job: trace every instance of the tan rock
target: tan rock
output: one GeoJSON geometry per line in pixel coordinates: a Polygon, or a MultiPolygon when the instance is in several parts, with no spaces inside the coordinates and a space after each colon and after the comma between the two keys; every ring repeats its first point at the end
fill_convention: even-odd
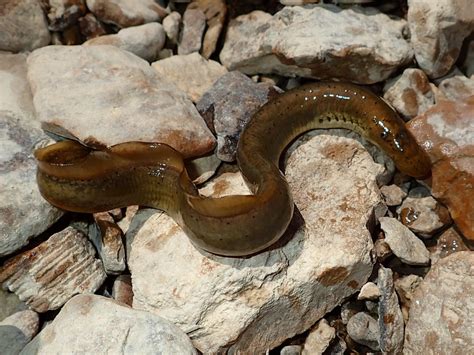
{"type": "Polygon", "coordinates": [[[429,155],[432,162],[432,195],[448,207],[451,216],[465,237],[474,241],[474,146],[473,142],[474,132],[474,96],[463,101],[443,101],[408,123],[408,127],[429,155]]]}
{"type": "Polygon", "coordinates": [[[112,23],[122,28],[140,25],[146,23],[159,21],[167,15],[167,11],[153,0],[136,0],[132,1],[126,0],[86,0],[87,6],[89,9],[97,18],[106,23],[112,23]]]}
{"type": "Polygon", "coordinates": [[[472,297],[474,293],[474,253],[469,251],[455,253],[437,262],[428,273],[415,292],[406,327],[405,341],[403,353],[408,354],[424,353],[428,350],[434,354],[469,354],[474,353],[474,310],[474,303],[472,297]]]}
{"type": "Polygon", "coordinates": [[[399,186],[395,185],[385,185],[380,188],[380,190],[384,198],[385,202],[388,206],[395,206],[400,205],[405,197],[406,197],[407,193],[400,188],[399,186]]]}
{"type": "Polygon", "coordinates": [[[172,82],[183,91],[187,93],[190,99],[194,102],[199,101],[204,93],[211,88],[215,81],[228,72],[227,69],[217,62],[212,60],[207,60],[198,53],[193,53],[186,55],[176,55],[169,58],[160,60],[153,63],[152,66],[161,76],[172,82]]]}
{"type": "Polygon", "coordinates": [[[85,0],[42,0],[41,3],[47,15],[49,26],[48,24],[48,28],[53,31],[61,31],[70,26],[76,23],[81,16],[85,15],[87,9],[85,4],[85,0]]]}
{"type": "Polygon", "coordinates": [[[273,73],[291,77],[298,76],[324,79],[335,78],[368,84],[384,80],[399,67],[409,63],[414,53],[402,35],[406,25],[405,20],[393,19],[373,8],[351,8],[343,10],[333,5],[311,5],[306,7],[287,6],[273,16],[260,11],[256,11],[234,18],[229,24],[223,49],[220,54],[221,63],[230,70],[238,70],[248,75],[273,73]]]}
{"type": "Polygon", "coordinates": [[[78,293],[91,293],[98,289],[102,284],[106,276],[100,261],[94,257],[95,250],[84,234],[70,227],[69,227],[64,230],[53,235],[46,241],[33,248],[7,260],[0,271],[0,283],[9,290],[16,293],[28,305],[37,312],[44,312],[59,308],[74,295],[78,293]]]}
{"type": "Polygon", "coordinates": [[[466,243],[456,230],[452,227],[442,233],[437,239],[436,245],[430,248],[431,254],[431,260],[433,264],[440,260],[438,259],[444,258],[454,253],[461,251],[466,251],[470,250],[466,243]]]}
{"type": "MultiPolygon", "coordinates": [[[[373,269],[370,254],[372,242],[366,227],[372,208],[380,200],[374,177],[383,170],[355,140],[326,134],[320,131],[316,137],[297,147],[292,154],[286,167],[286,174],[297,207],[301,215],[296,214],[286,237],[270,250],[248,258],[230,258],[214,256],[196,249],[176,224],[165,214],[148,210],[139,211],[127,232],[129,265],[133,280],[134,296],[133,307],[154,312],[172,321],[191,335],[195,346],[206,354],[221,351],[258,353],[273,348],[292,336],[306,330],[325,314],[364,284],[373,269]]],[[[240,175],[228,173],[209,183],[201,193],[214,196],[249,193],[240,175]]]]}
{"type": "Polygon", "coordinates": [[[182,29],[178,45],[178,55],[184,55],[200,51],[202,44],[202,39],[206,24],[206,18],[204,13],[201,9],[197,8],[189,8],[189,6],[183,14],[182,23],[182,29]]]}
{"type": "Polygon", "coordinates": [[[171,43],[175,44],[178,42],[180,26],[181,22],[181,14],[178,12],[174,11],[164,18],[162,24],[168,38],[171,43]]]}
{"type": "Polygon", "coordinates": [[[112,296],[116,301],[127,305],[131,307],[133,302],[133,293],[131,275],[119,275],[114,281],[112,292],[112,296]]]}
{"type": "Polygon", "coordinates": [[[214,148],[215,140],[191,101],[173,84],[164,79],[143,60],[128,52],[112,46],[49,46],[31,54],[28,59],[28,77],[33,89],[35,107],[41,122],[63,127],[82,140],[110,145],[134,140],[167,143],[186,156],[200,156],[214,148]]]}
{"type": "Polygon", "coordinates": [[[122,29],[116,34],[102,36],[91,39],[85,42],[84,45],[112,45],[132,53],[150,62],[156,60],[158,54],[165,44],[166,37],[165,32],[161,24],[153,22],[142,25],[122,29]]]}
{"type": "Polygon", "coordinates": [[[428,79],[426,75],[422,70],[409,68],[404,70],[403,74],[387,82],[384,88],[384,98],[403,116],[406,121],[424,112],[429,108],[434,105],[435,100],[435,96],[428,79]]]}
{"type": "Polygon", "coordinates": [[[21,354],[55,354],[64,353],[66,348],[68,353],[98,354],[102,353],[113,354],[180,354],[193,355],[197,354],[186,334],[173,324],[158,316],[150,313],[132,309],[105,297],[94,295],[77,295],[68,302],[50,324],[45,328],[25,348],[21,354]]]}
{"type": "Polygon", "coordinates": [[[441,82],[438,87],[445,99],[453,101],[461,100],[465,100],[474,95],[474,78],[468,78],[461,75],[457,75],[446,79],[441,82]]]}
{"type": "Polygon", "coordinates": [[[337,331],[332,327],[331,327],[325,319],[322,319],[313,327],[306,338],[302,352],[302,355],[323,354],[328,347],[331,342],[335,337],[337,331]]]}

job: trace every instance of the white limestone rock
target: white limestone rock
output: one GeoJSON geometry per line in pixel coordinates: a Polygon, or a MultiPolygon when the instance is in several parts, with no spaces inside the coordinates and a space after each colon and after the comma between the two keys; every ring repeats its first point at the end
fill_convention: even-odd
{"type": "Polygon", "coordinates": [[[193,53],[186,55],[177,55],[154,62],[152,66],[161,76],[174,83],[178,88],[187,93],[189,98],[194,102],[198,102],[206,91],[210,89],[216,80],[227,73],[227,69],[218,62],[211,60],[207,60],[198,53],[193,53]]]}
{"type": "Polygon", "coordinates": [[[145,355],[158,354],[197,354],[188,337],[177,327],[168,321],[156,315],[146,312],[134,310],[115,301],[101,296],[93,295],[77,295],[66,304],[52,322],[45,328],[25,347],[21,354],[58,354],[66,352],[74,354],[141,354],[145,355]]]}
{"type": "Polygon", "coordinates": [[[304,7],[286,7],[272,16],[266,13],[259,11],[237,17],[230,22],[223,49],[220,54],[221,62],[230,70],[238,70],[250,75],[273,73],[291,77],[298,76],[324,79],[329,78],[337,78],[366,84],[375,83],[386,79],[398,68],[410,62],[413,56],[412,48],[404,38],[406,23],[403,19],[393,19],[373,8],[354,7],[343,10],[333,5],[308,5],[304,7]]]}
{"type": "Polygon", "coordinates": [[[215,140],[191,101],[173,84],[164,79],[143,60],[128,52],[112,46],[49,46],[33,52],[28,59],[28,78],[33,90],[34,104],[40,120],[44,123],[61,126],[82,140],[110,145],[134,140],[167,143],[187,157],[203,155],[214,147],[215,140]]]}
{"type": "Polygon", "coordinates": [[[34,148],[47,144],[50,140],[41,130],[40,125],[35,116],[31,92],[26,77],[26,55],[18,54],[0,53],[0,256],[4,256],[12,253],[24,246],[33,238],[40,234],[61,217],[63,213],[49,204],[41,196],[36,183],[36,162],[33,155],[34,148]]]}
{"type": "MultiPolygon", "coordinates": [[[[370,251],[373,245],[366,224],[373,208],[380,200],[375,181],[376,176],[384,169],[375,163],[362,146],[356,140],[319,133],[317,137],[298,147],[287,161],[286,174],[298,210],[285,237],[268,250],[248,258],[229,258],[212,255],[196,249],[173,220],[163,213],[151,210],[139,210],[127,231],[128,261],[133,281],[134,298],[133,307],[154,312],[178,325],[189,334],[195,346],[206,354],[220,351],[257,353],[273,348],[292,336],[306,330],[365,283],[372,270],[370,251]]],[[[204,194],[215,196],[250,193],[239,173],[221,175],[200,191],[204,194]]]]}
{"type": "Polygon", "coordinates": [[[33,248],[7,260],[0,270],[0,281],[2,287],[14,292],[34,310],[41,313],[59,308],[73,296],[79,293],[93,293],[102,285],[106,277],[101,261],[95,258],[95,250],[84,234],[73,228],[69,227],[64,230],[53,235],[46,241],[33,248]]]}
{"type": "Polygon", "coordinates": [[[155,22],[137,26],[122,29],[117,34],[113,34],[97,37],[89,40],[84,43],[84,45],[112,45],[132,53],[150,62],[156,60],[159,52],[163,47],[166,39],[166,35],[162,25],[158,23],[155,22]]]}
{"type": "Polygon", "coordinates": [[[456,61],[460,52],[463,41],[474,29],[474,12],[472,8],[473,5],[471,0],[439,0],[435,1],[423,0],[408,0],[408,9],[407,18],[411,36],[411,40],[417,62],[420,68],[429,76],[435,78],[441,77],[448,72],[456,61]]]}

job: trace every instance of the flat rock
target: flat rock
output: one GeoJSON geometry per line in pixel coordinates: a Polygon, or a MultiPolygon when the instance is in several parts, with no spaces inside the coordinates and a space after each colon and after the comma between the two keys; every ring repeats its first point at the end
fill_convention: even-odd
{"type": "Polygon", "coordinates": [[[403,349],[405,354],[425,353],[427,349],[434,354],[474,354],[474,303],[472,297],[474,290],[474,253],[469,251],[455,253],[437,262],[428,273],[415,292],[406,327],[405,344],[403,349]]]}
{"type": "Polygon", "coordinates": [[[81,353],[94,354],[103,353],[116,354],[197,354],[188,337],[177,327],[168,321],[156,315],[146,312],[135,310],[107,298],[95,295],[77,295],[68,302],[64,306],[51,324],[41,331],[24,349],[22,354],[50,354],[63,353],[67,343],[67,352],[75,354],[81,353]]]}
{"type": "Polygon", "coordinates": [[[198,53],[193,53],[186,55],[177,55],[154,62],[152,66],[161,76],[174,83],[178,88],[187,93],[189,98],[194,102],[198,102],[205,92],[209,90],[217,79],[227,73],[227,69],[217,62],[212,60],[207,60],[198,53]]]}
{"type": "Polygon", "coordinates": [[[195,0],[188,5],[188,9],[193,9],[195,8],[200,10],[204,13],[206,20],[207,28],[206,28],[203,40],[201,53],[205,58],[209,59],[214,52],[226,18],[227,8],[224,0],[195,0]]]}
{"type": "Polygon", "coordinates": [[[397,212],[401,217],[401,222],[407,226],[411,230],[421,236],[427,238],[431,237],[435,233],[442,228],[450,224],[451,220],[447,209],[436,201],[432,196],[419,198],[407,197],[399,208],[397,208],[397,212]]]}
{"type": "Polygon", "coordinates": [[[12,253],[24,246],[33,238],[45,231],[48,227],[60,218],[63,213],[53,207],[41,197],[36,182],[36,162],[32,153],[36,147],[46,144],[50,140],[42,131],[35,115],[30,88],[26,79],[26,55],[2,53],[0,57],[0,256],[4,256],[12,253]]]}
{"type": "Polygon", "coordinates": [[[20,352],[25,346],[36,334],[39,328],[39,318],[36,312],[29,310],[25,310],[16,313],[6,318],[0,322],[0,343],[2,346],[2,354],[19,354],[20,352]]]}
{"type": "Polygon", "coordinates": [[[122,28],[140,25],[146,23],[159,21],[167,15],[167,11],[153,0],[136,0],[132,1],[124,0],[86,0],[87,6],[88,8],[97,18],[106,23],[110,23],[122,28]]]}
{"type": "Polygon", "coordinates": [[[429,108],[435,104],[435,95],[430,85],[429,79],[422,70],[415,68],[404,69],[404,72],[399,76],[388,81],[384,88],[384,99],[388,101],[403,117],[406,121],[424,112],[429,108]]]}
{"type": "Polygon", "coordinates": [[[230,22],[220,57],[222,64],[230,70],[238,70],[249,75],[273,73],[291,77],[298,76],[324,79],[335,78],[366,84],[378,82],[388,78],[397,68],[406,64],[412,59],[413,51],[402,35],[407,22],[400,19],[393,19],[373,8],[365,8],[355,7],[343,10],[333,5],[308,5],[304,7],[290,6],[284,8],[273,16],[269,14],[259,11],[237,17],[230,22]]]}
{"type": "Polygon", "coordinates": [[[6,289],[14,292],[34,310],[40,312],[57,309],[77,293],[93,293],[101,286],[106,277],[101,261],[95,258],[95,250],[85,235],[69,226],[64,230],[53,235],[46,241],[33,248],[7,260],[0,270],[0,281],[6,289]]]}
{"type": "Polygon", "coordinates": [[[217,149],[216,153],[218,158],[224,161],[231,162],[235,160],[238,141],[241,132],[256,111],[264,104],[271,99],[277,96],[281,91],[276,87],[263,83],[256,83],[243,74],[237,71],[233,71],[226,74],[219,78],[214,84],[202,97],[196,105],[198,110],[210,128],[217,136],[217,149]]]}
{"type": "Polygon", "coordinates": [[[424,0],[408,0],[408,9],[407,18],[411,35],[411,40],[417,62],[420,68],[431,77],[436,78],[442,76],[448,72],[456,61],[460,52],[463,41],[470,34],[474,28],[474,13],[472,10],[472,2],[469,0],[440,0],[435,2],[431,2],[424,0]]]}
{"type": "Polygon", "coordinates": [[[42,0],[41,3],[44,8],[47,15],[48,21],[48,28],[52,31],[61,31],[71,26],[77,22],[80,17],[86,15],[87,8],[84,0],[42,0]]]}
{"type": "Polygon", "coordinates": [[[408,123],[408,127],[421,145],[429,155],[432,163],[432,193],[435,198],[448,207],[451,216],[464,236],[470,240],[474,240],[474,114],[474,97],[461,101],[442,101],[438,103],[423,114],[415,118],[408,123]]]}
{"type": "Polygon", "coordinates": [[[162,78],[147,62],[128,52],[112,46],[50,46],[33,52],[28,59],[28,77],[33,89],[34,102],[39,118],[43,123],[61,126],[83,141],[108,145],[134,140],[166,143],[182,153],[185,157],[202,155],[214,147],[215,140],[192,103],[175,85],[162,78]]]}
{"type": "Polygon", "coordinates": [[[206,23],[206,18],[204,13],[201,9],[197,8],[189,8],[189,6],[183,14],[182,23],[182,29],[179,40],[178,45],[178,55],[184,55],[200,51],[202,44],[202,37],[205,29],[206,23]]]}
{"type": "Polygon", "coordinates": [[[403,262],[410,265],[425,265],[429,264],[429,252],[422,241],[418,238],[405,226],[400,222],[394,218],[388,217],[382,217],[379,219],[381,228],[385,233],[385,240],[395,255],[403,262]]]}
{"type": "MultiPolygon", "coordinates": [[[[373,208],[380,200],[375,181],[376,176],[384,169],[375,163],[365,149],[355,140],[329,135],[319,132],[318,136],[297,147],[291,155],[286,166],[286,175],[298,210],[284,240],[268,250],[248,258],[229,258],[216,256],[197,250],[173,220],[163,213],[150,210],[139,210],[126,233],[128,246],[129,266],[132,275],[134,295],[133,307],[157,313],[178,325],[189,334],[195,346],[205,353],[228,352],[257,353],[276,347],[285,340],[310,328],[314,323],[364,284],[373,269],[370,254],[372,241],[366,225],[373,208]]],[[[215,196],[250,193],[239,173],[227,173],[209,183],[200,193],[215,196]]]]}
{"type": "Polygon", "coordinates": [[[30,51],[34,49],[48,45],[50,41],[50,34],[47,26],[47,22],[39,1],[33,0],[3,0],[0,9],[0,50],[13,52],[30,51]]]}
{"type": "Polygon", "coordinates": [[[166,35],[162,25],[154,22],[145,24],[144,25],[121,29],[117,34],[113,34],[97,37],[89,40],[84,43],[84,45],[112,45],[132,53],[150,62],[156,60],[159,52],[163,47],[166,39],[166,35]]]}

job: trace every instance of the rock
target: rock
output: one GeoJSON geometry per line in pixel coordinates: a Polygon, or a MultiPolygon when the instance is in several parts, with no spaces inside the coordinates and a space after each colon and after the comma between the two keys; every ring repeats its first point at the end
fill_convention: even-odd
{"type": "Polygon", "coordinates": [[[204,36],[202,47],[202,54],[204,58],[209,59],[214,52],[225,21],[227,10],[226,4],[224,0],[195,0],[188,5],[187,9],[200,9],[204,14],[206,19],[207,29],[204,36]]]}
{"type": "MultiPolygon", "coordinates": [[[[296,205],[303,217],[297,213],[284,239],[265,252],[246,258],[229,258],[212,255],[196,249],[183,232],[166,214],[150,210],[139,210],[126,234],[129,256],[128,263],[133,278],[134,308],[147,310],[161,315],[179,326],[190,335],[195,346],[204,353],[224,352],[259,353],[277,346],[287,339],[308,329],[318,320],[364,284],[373,269],[370,254],[373,242],[366,227],[372,208],[380,200],[374,177],[383,170],[355,140],[325,134],[320,130],[318,137],[298,147],[290,157],[286,169],[286,174],[296,205]]],[[[250,193],[239,173],[227,173],[214,180],[199,192],[205,195],[219,196],[250,193]]]]}
{"type": "Polygon", "coordinates": [[[363,286],[362,287],[357,298],[359,300],[377,300],[380,296],[381,294],[379,289],[376,284],[372,282],[368,282],[363,286]]]}
{"type": "Polygon", "coordinates": [[[341,323],[346,326],[350,318],[364,309],[364,308],[361,302],[357,302],[353,300],[348,300],[341,305],[340,312],[341,323]]]}
{"type": "Polygon", "coordinates": [[[31,339],[35,336],[39,328],[39,318],[36,312],[29,310],[25,310],[16,313],[6,318],[0,322],[0,343],[2,346],[2,354],[19,354],[20,352],[31,339]]]}
{"type": "Polygon", "coordinates": [[[77,295],[66,304],[50,325],[41,331],[23,350],[23,354],[33,354],[40,353],[45,354],[62,353],[66,343],[68,353],[87,353],[94,354],[103,353],[116,354],[120,353],[129,354],[197,354],[186,334],[173,324],[158,316],[150,313],[132,309],[105,297],[94,295],[77,295]]]}
{"type": "Polygon", "coordinates": [[[384,198],[385,203],[389,206],[397,206],[401,204],[403,200],[407,195],[408,194],[399,187],[400,186],[394,185],[387,185],[381,187],[380,190],[384,198]]]}
{"type": "Polygon", "coordinates": [[[20,300],[16,294],[7,291],[0,288],[0,323],[4,319],[8,317],[17,312],[27,309],[27,306],[20,300]]]}
{"type": "Polygon", "coordinates": [[[197,109],[211,129],[217,136],[217,149],[216,153],[218,158],[224,161],[231,162],[235,160],[238,140],[241,132],[254,113],[264,104],[272,98],[276,97],[281,91],[277,88],[263,83],[256,84],[249,78],[237,71],[233,71],[222,76],[215,82],[211,89],[207,91],[196,105],[197,109]]]}
{"type": "Polygon", "coordinates": [[[186,55],[176,55],[169,58],[160,60],[153,63],[152,66],[161,76],[174,83],[178,88],[187,93],[189,98],[194,102],[198,102],[205,92],[209,90],[217,79],[227,73],[227,69],[217,62],[212,60],[207,60],[198,53],[193,53],[186,55]]]}
{"type": "Polygon", "coordinates": [[[464,74],[468,77],[472,77],[473,74],[474,76],[474,37],[471,36],[466,46],[466,53],[463,61],[461,64],[461,68],[464,74]]]}
{"type": "Polygon", "coordinates": [[[167,15],[167,11],[153,0],[135,0],[132,2],[124,0],[86,0],[87,6],[92,13],[100,20],[106,23],[110,23],[122,28],[140,25],[151,22],[158,22],[167,15]]]}
{"type": "Polygon", "coordinates": [[[187,171],[194,184],[198,185],[203,183],[212,177],[216,172],[222,162],[216,155],[217,154],[213,154],[191,160],[185,162],[187,171]]]}
{"type": "Polygon", "coordinates": [[[470,250],[462,238],[455,229],[451,227],[445,231],[438,237],[436,245],[430,249],[431,253],[431,259],[432,265],[440,260],[438,259],[444,258],[454,253],[461,251],[466,251],[470,250]]]}
{"type": "Polygon", "coordinates": [[[381,295],[378,306],[378,321],[380,338],[378,342],[381,352],[391,354],[400,354],[403,347],[404,329],[404,323],[403,316],[398,303],[398,298],[394,289],[393,280],[393,274],[391,270],[380,266],[378,274],[378,282],[377,284],[381,292],[381,295]]]}
{"type": "Polygon", "coordinates": [[[91,13],[89,13],[79,19],[78,21],[81,33],[87,40],[104,35],[107,33],[105,26],[91,13]]]}
{"type": "Polygon", "coordinates": [[[302,353],[303,355],[322,354],[328,348],[330,343],[335,337],[336,330],[328,324],[328,323],[325,319],[321,319],[309,333],[305,341],[302,353]]]}
{"type": "Polygon", "coordinates": [[[282,347],[280,351],[280,355],[301,355],[302,353],[302,346],[300,345],[289,345],[282,347]]]}
{"type": "Polygon", "coordinates": [[[112,292],[112,296],[116,301],[127,305],[131,307],[133,302],[133,293],[131,275],[119,275],[114,281],[112,292]]]}
{"type": "Polygon", "coordinates": [[[468,0],[440,0],[433,3],[423,0],[408,0],[408,9],[407,18],[411,36],[411,40],[417,62],[420,68],[431,77],[436,78],[442,76],[448,72],[456,61],[460,52],[463,41],[471,32],[474,28],[474,13],[472,10],[472,3],[468,0]]]}
{"type": "Polygon", "coordinates": [[[119,274],[126,269],[125,254],[125,249],[122,240],[123,232],[110,215],[106,212],[96,213],[93,216],[95,223],[90,225],[88,235],[97,250],[102,261],[105,272],[110,275],[119,274]]]}
{"type": "Polygon", "coordinates": [[[215,140],[195,108],[185,95],[171,83],[165,80],[143,60],[130,53],[112,46],[50,46],[36,51],[28,57],[28,76],[33,89],[35,107],[41,122],[63,127],[83,141],[111,145],[133,140],[166,143],[172,146],[186,157],[203,155],[214,147],[215,140]]]}
{"type": "Polygon", "coordinates": [[[13,52],[30,51],[34,49],[48,45],[50,41],[50,35],[47,26],[47,22],[38,0],[3,0],[0,11],[0,43],[0,51],[9,51],[13,52]]]}
{"type": "Polygon", "coordinates": [[[379,262],[383,261],[393,254],[391,249],[387,242],[383,239],[377,239],[374,244],[374,252],[376,257],[379,262]]]}
{"type": "Polygon", "coordinates": [[[402,205],[397,208],[397,212],[401,217],[401,222],[414,232],[423,237],[429,238],[436,232],[451,222],[448,210],[437,202],[433,197],[429,196],[428,197],[418,198],[409,197],[405,199],[402,205]]]}
{"type": "Polygon", "coordinates": [[[429,253],[422,241],[418,238],[404,225],[394,218],[386,217],[379,218],[381,228],[385,233],[385,241],[396,256],[403,262],[410,265],[428,265],[430,260],[429,257],[429,253]]]}
{"type": "Polygon", "coordinates": [[[179,12],[174,11],[164,18],[162,24],[167,36],[167,37],[172,44],[177,44],[179,36],[179,33],[181,21],[181,16],[179,12]]]}
{"type": "Polygon", "coordinates": [[[446,79],[441,82],[438,87],[444,97],[448,100],[454,101],[461,100],[465,100],[474,95],[474,78],[468,78],[461,75],[457,75],[446,79]]]}
{"type": "Polygon", "coordinates": [[[183,15],[182,24],[182,30],[178,45],[178,55],[184,55],[200,51],[202,43],[202,38],[205,28],[206,24],[206,20],[205,15],[203,11],[197,8],[191,9],[187,8],[183,15]]]}
{"type": "Polygon", "coordinates": [[[112,45],[132,53],[148,61],[154,61],[157,57],[159,51],[163,48],[166,38],[165,32],[161,24],[153,22],[138,26],[121,29],[118,33],[99,37],[91,39],[85,42],[84,45],[112,45]]]}
{"type": "Polygon", "coordinates": [[[377,320],[368,314],[364,312],[360,312],[351,317],[347,325],[347,332],[350,337],[356,342],[367,346],[373,350],[379,351],[379,346],[378,341],[380,336],[379,331],[377,320]]]}
{"type": "Polygon", "coordinates": [[[64,230],[53,235],[46,241],[33,248],[7,260],[0,270],[0,283],[3,283],[3,287],[15,293],[34,310],[41,313],[59,308],[75,294],[95,292],[102,284],[106,277],[101,262],[94,257],[95,250],[84,234],[70,227],[69,227],[64,230]]]}
{"type": "Polygon", "coordinates": [[[408,314],[411,304],[413,298],[413,294],[416,289],[419,285],[423,279],[417,275],[412,274],[410,275],[404,276],[394,281],[394,286],[397,293],[400,299],[401,307],[402,312],[405,323],[408,319],[408,314]]]}
{"type": "Polygon", "coordinates": [[[238,70],[249,75],[274,73],[291,77],[297,76],[323,79],[336,78],[366,84],[379,82],[386,79],[399,67],[411,61],[413,54],[409,45],[403,37],[403,32],[406,24],[404,20],[392,19],[373,8],[362,8],[356,7],[343,10],[333,5],[310,5],[303,7],[286,7],[272,16],[266,13],[259,11],[237,17],[230,22],[227,32],[224,46],[220,54],[221,63],[230,70],[238,70]]]}
{"type": "Polygon", "coordinates": [[[84,0],[42,0],[41,3],[47,15],[49,25],[48,26],[49,30],[54,31],[61,31],[72,25],[76,23],[80,17],[85,15],[87,9],[84,0]]]}
{"type": "Polygon", "coordinates": [[[434,354],[469,354],[474,353],[474,310],[474,303],[471,298],[474,291],[474,253],[466,251],[458,252],[438,261],[430,270],[415,292],[406,327],[404,354],[424,353],[427,349],[434,354]]]}
{"type": "Polygon", "coordinates": [[[35,115],[30,88],[26,79],[26,55],[2,53],[0,57],[0,257],[13,253],[23,247],[33,238],[39,235],[60,218],[63,213],[53,207],[41,197],[36,182],[36,162],[33,155],[33,151],[36,147],[46,144],[51,140],[42,131],[35,115]]]}
{"type": "Polygon", "coordinates": [[[435,100],[435,96],[428,79],[426,75],[422,70],[414,68],[409,68],[404,70],[403,74],[387,82],[384,88],[384,99],[388,101],[403,117],[406,121],[424,112],[429,108],[434,105],[435,100]]]}
{"type": "Polygon", "coordinates": [[[443,101],[438,103],[433,107],[408,123],[408,127],[419,143],[429,155],[432,162],[432,179],[431,184],[433,196],[442,203],[448,207],[451,216],[464,236],[470,240],[474,240],[474,146],[473,142],[474,132],[474,96],[464,101],[443,101]]]}

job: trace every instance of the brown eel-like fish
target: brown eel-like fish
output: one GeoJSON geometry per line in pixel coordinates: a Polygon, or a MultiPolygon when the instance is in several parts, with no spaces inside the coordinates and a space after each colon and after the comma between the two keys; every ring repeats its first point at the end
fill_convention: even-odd
{"type": "Polygon", "coordinates": [[[63,141],[35,151],[35,156],[38,162],[37,182],[42,195],[53,205],[65,210],[90,213],[109,210],[130,205],[140,205],[164,210],[182,227],[195,246],[215,254],[229,256],[244,256],[260,252],[277,241],[282,235],[288,226],[293,214],[293,201],[288,185],[278,166],[279,158],[285,147],[297,136],[309,130],[321,128],[346,128],[356,132],[386,152],[401,172],[416,178],[423,178],[430,175],[430,160],[414,139],[394,110],[381,99],[367,89],[344,83],[312,83],[289,91],[264,105],[252,118],[240,136],[237,154],[238,165],[253,195],[239,195],[214,198],[201,197],[188,175],[181,154],[165,144],[136,142],[118,144],[106,149],[98,150],[87,147],[75,141],[63,141]]]}

